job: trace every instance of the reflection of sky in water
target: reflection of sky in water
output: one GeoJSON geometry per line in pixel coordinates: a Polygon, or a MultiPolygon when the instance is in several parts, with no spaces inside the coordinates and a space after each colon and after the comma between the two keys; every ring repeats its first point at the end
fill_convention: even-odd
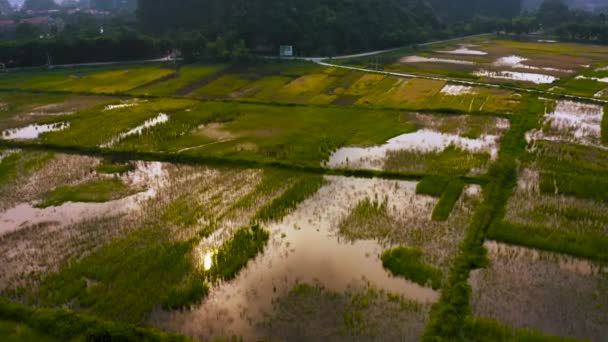
{"type": "Polygon", "coordinates": [[[62,130],[69,127],[69,123],[58,123],[54,124],[41,125],[33,124],[25,127],[13,129],[9,129],[2,132],[1,138],[8,140],[19,140],[23,139],[25,140],[38,138],[42,133],[62,130]]]}

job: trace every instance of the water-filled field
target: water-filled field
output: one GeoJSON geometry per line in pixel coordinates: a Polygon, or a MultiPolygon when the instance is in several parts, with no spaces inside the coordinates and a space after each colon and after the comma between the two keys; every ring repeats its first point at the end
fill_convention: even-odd
{"type": "Polygon", "coordinates": [[[608,333],[608,251],[608,120],[605,114],[607,48],[541,39],[520,41],[501,36],[482,36],[468,39],[393,51],[377,57],[383,70],[368,70],[368,57],[324,61],[330,65],[303,61],[260,60],[247,64],[141,65],[7,72],[0,82],[0,336],[50,341],[83,339],[103,333],[110,339],[193,340],[415,341],[454,338],[481,341],[588,339],[601,342],[608,333]]]}

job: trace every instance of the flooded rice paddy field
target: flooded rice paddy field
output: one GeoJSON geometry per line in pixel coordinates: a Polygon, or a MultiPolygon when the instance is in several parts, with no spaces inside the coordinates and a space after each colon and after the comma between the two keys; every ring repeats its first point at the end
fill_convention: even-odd
{"type": "MultiPolygon", "coordinates": [[[[103,319],[151,326],[204,341],[234,337],[246,340],[419,340],[436,325],[461,332],[465,316],[489,318],[513,328],[530,327],[543,333],[600,340],[608,334],[606,253],[608,226],[608,155],[604,109],[601,104],[541,98],[496,87],[483,87],[436,79],[403,78],[301,62],[268,63],[249,68],[223,65],[186,67],[176,71],[161,67],[50,72],[28,78],[11,74],[12,86],[30,90],[85,91],[90,96],[11,92],[0,93],[0,138],[9,149],[0,149],[0,295],[23,304],[85,312],[103,319]],[[401,249],[418,256],[416,262],[401,260],[404,271],[392,268],[383,256],[401,249]],[[33,151],[31,144],[66,146],[83,155],[68,155],[55,151],[33,151]],[[190,164],[130,160],[135,151],[157,160],[188,160],[190,164]],[[436,276],[421,280],[407,270],[413,265],[436,276]],[[472,286],[471,297],[460,297],[468,282],[472,286]],[[137,94],[152,94],[158,97],[137,98],[137,94]],[[215,166],[204,166],[210,156],[215,166]],[[354,178],[353,174],[379,178],[354,178]]],[[[394,56],[397,63],[384,68],[401,72],[499,82],[600,98],[607,87],[606,47],[573,45],[548,40],[508,41],[486,36],[460,42],[429,45],[407,56],[394,56]]]]}
{"type": "Polygon", "coordinates": [[[608,288],[608,271],[605,266],[597,263],[553,253],[506,245],[487,241],[485,245],[489,252],[490,263],[487,268],[474,271],[469,281],[473,289],[471,304],[473,315],[495,319],[516,328],[535,328],[552,335],[567,336],[595,341],[603,341],[608,333],[608,299],[606,295],[608,288]]]}
{"type": "MultiPolygon", "coordinates": [[[[362,324],[371,326],[378,339],[387,338],[397,332],[378,329],[379,316],[387,306],[398,312],[398,317],[405,318],[399,331],[407,331],[419,338],[430,304],[438,300],[440,294],[429,287],[420,286],[402,278],[392,277],[382,266],[380,254],[391,246],[402,245],[421,248],[424,260],[447,273],[457,252],[457,246],[463,238],[474,207],[479,202],[480,189],[472,186],[465,192],[448,221],[439,223],[431,220],[431,212],[439,199],[415,194],[416,183],[339,177],[326,177],[327,184],[283,219],[264,225],[271,235],[264,253],[251,261],[235,280],[213,286],[207,299],[190,311],[169,313],[159,310],[150,318],[153,324],[200,339],[225,336],[242,336],[249,340],[270,337],[284,339],[302,331],[301,321],[288,319],[300,311],[310,307],[312,301],[319,304],[318,309],[334,306],[336,301],[341,304],[308,322],[307,340],[332,337],[347,340],[350,336],[348,331],[344,331],[343,315],[351,296],[367,296],[368,288],[383,292],[365,310],[362,324]],[[351,219],[351,213],[360,201],[375,198],[386,201],[387,212],[383,215],[361,222],[351,219]]],[[[219,246],[222,234],[218,232],[195,248],[205,255],[219,246]]],[[[365,337],[373,332],[361,331],[356,336],[365,337]]],[[[205,267],[204,255],[199,263],[205,267]]],[[[394,324],[393,320],[379,325],[394,324]]]]}
{"type": "Polygon", "coordinates": [[[333,168],[344,168],[406,171],[422,173],[470,173],[475,174],[482,173],[492,161],[497,159],[501,137],[510,128],[509,120],[498,118],[467,116],[438,116],[418,114],[405,114],[402,118],[415,123],[419,129],[415,132],[400,135],[389,140],[382,145],[370,147],[343,147],[334,152],[330,157],[326,165],[333,168]],[[459,159],[461,164],[454,165],[454,159],[459,159]]]}
{"type": "Polygon", "coordinates": [[[130,162],[128,171],[118,174],[106,174],[97,171],[104,161],[96,158],[57,154],[45,161],[42,165],[0,185],[2,193],[0,205],[0,254],[3,260],[0,281],[0,288],[5,289],[23,285],[55,271],[69,260],[78,259],[111,242],[150,225],[162,225],[171,240],[190,240],[204,224],[202,215],[186,224],[167,214],[174,203],[187,200],[187,204],[192,208],[205,213],[205,218],[210,220],[229,210],[235,201],[254,188],[260,178],[260,171],[234,171],[175,165],[156,162],[130,162]],[[95,198],[90,196],[105,190],[101,188],[79,188],[87,184],[98,184],[103,181],[124,183],[128,191],[119,188],[114,195],[107,198],[95,198]],[[49,195],[64,187],[80,190],[76,194],[50,206],[40,206],[49,195]]]}
{"type": "MultiPolygon", "coordinates": [[[[591,89],[599,88],[595,92],[608,88],[608,76],[604,72],[608,47],[567,43],[548,40],[512,41],[498,37],[476,37],[465,41],[427,46],[422,50],[417,50],[416,54],[396,57],[393,64],[387,67],[427,75],[450,75],[457,78],[459,73],[462,78],[478,78],[488,82],[501,83],[508,82],[545,89],[552,85],[562,86],[569,91],[591,96],[595,94],[584,90],[583,81],[587,81],[586,88],[591,89]],[[595,85],[589,88],[590,80],[595,85]]],[[[390,52],[389,57],[395,54],[390,52]]]]}

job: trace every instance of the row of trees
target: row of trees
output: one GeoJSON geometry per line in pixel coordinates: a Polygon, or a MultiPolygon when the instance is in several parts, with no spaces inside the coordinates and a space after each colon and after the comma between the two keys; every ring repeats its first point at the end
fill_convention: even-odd
{"type": "Polygon", "coordinates": [[[258,51],[278,51],[278,45],[294,45],[299,53],[309,55],[323,54],[328,55],[337,53],[391,47],[425,40],[437,34],[440,24],[431,7],[423,0],[180,0],[139,0],[138,18],[146,33],[160,34],[173,30],[199,31],[206,37],[233,36],[241,38],[248,47],[258,51]]]}

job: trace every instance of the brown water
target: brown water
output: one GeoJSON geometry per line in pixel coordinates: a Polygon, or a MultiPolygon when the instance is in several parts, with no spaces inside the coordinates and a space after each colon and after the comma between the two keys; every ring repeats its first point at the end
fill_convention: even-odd
{"type": "MultiPolygon", "coordinates": [[[[265,225],[272,235],[263,255],[250,262],[234,281],[221,284],[212,288],[209,297],[198,307],[188,312],[156,312],[150,322],[167,330],[179,332],[205,341],[213,337],[240,335],[251,341],[261,336],[256,324],[272,314],[274,300],[286,294],[298,283],[319,283],[329,290],[343,292],[352,286],[367,284],[425,304],[438,301],[439,293],[429,288],[423,287],[403,279],[393,277],[383,268],[379,256],[384,249],[375,241],[359,241],[352,243],[341,241],[336,235],[337,226],[359,201],[371,197],[388,195],[389,206],[397,205],[400,210],[406,211],[433,206],[438,200],[430,197],[414,195],[416,183],[336,177],[327,177],[329,183],[319,190],[314,196],[300,204],[297,209],[280,222],[265,225]]],[[[209,267],[209,259],[214,247],[204,242],[198,248],[201,268],[209,267]]],[[[425,215],[430,215],[430,210],[425,210],[425,215]]]]}

